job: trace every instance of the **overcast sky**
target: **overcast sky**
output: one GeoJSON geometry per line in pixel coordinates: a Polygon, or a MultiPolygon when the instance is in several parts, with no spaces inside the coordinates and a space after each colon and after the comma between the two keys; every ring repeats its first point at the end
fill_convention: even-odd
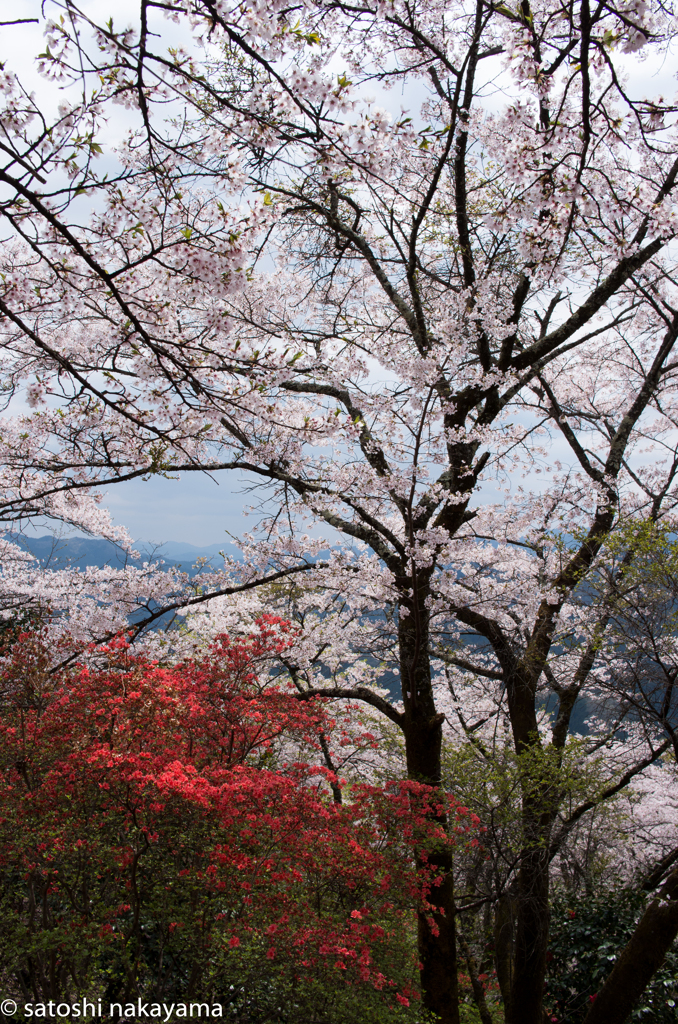
{"type": "MultiPolygon", "coordinates": [[[[152,542],[181,541],[200,547],[231,540],[225,531],[237,535],[248,529],[248,520],[242,515],[243,506],[257,502],[257,495],[244,494],[244,484],[235,473],[216,474],[211,478],[204,474],[193,473],[176,480],[167,480],[156,476],[147,481],[139,480],[106,489],[105,505],[110,509],[115,523],[124,525],[135,540],[152,542]]],[[[255,521],[253,517],[249,522],[252,527],[255,521]]]]}

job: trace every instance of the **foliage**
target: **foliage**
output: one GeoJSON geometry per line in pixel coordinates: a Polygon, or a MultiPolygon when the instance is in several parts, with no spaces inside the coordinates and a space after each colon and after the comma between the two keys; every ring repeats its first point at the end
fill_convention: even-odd
{"type": "MultiPolygon", "coordinates": [[[[549,1009],[550,1020],[564,1024],[580,1024],[584,1019],[591,1001],[612,969],[616,956],[626,944],[646,904],[647,894],[620,884],[613,886],[608,881],[593,892],[575,893],[559,890],[553,902],[545,1001],[549,1009]]],[[[665,962],[643,994],[642,1000],[629,1017],[629,1021],[644,1021],[653,1024],[671,1024],[675,1021],[678,1002],[678,948],[674,945],[667,955],[665,962]]]]}
{"type": "MultiPolygon", "coordinates": [[[[330,735],[333,727],[324,700],[299,701],[287,686],[261,682],[256,669],[289,646],[289,626],[273,616],[264,616],[251,636],[232,641],[220,636],[201,659],[167,667],[132,655],[125,639],[90,651],[88,663],[51,672],[40,632],[21,634],[4,664],[0,760],[3,809],[0,827],[3,926],[0,953],[3,983],[27,999],[65,999],[95,993],[112,1002],[140,997],[168,1002],[194,997],[229,1005],[236,1020],[264,1020],[284,1010],[284,1019],[351,1018],[351,1006],[359,1003],[367,1019],[378,1019],[383,1007],[398,1015],[416,995],[412,912],[435,905],[437,870],[426,867],[428,853],[455,840],[439,824],[442,797],[415,783],[352,787],[341,805],[332,801],[327,771],[296,759],[301,746],[317,746],[320,730],[330,735]]],[[[449,800],[458,835],[474,828],[473,820],[449,800]]]]}

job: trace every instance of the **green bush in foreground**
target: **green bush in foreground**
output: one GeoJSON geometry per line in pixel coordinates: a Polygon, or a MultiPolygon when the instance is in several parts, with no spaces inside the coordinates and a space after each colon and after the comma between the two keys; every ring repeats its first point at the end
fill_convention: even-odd
{"type": "MultiPolygon", "coordinates": [[[[590,1005],[612,968],[617,956],[626,944],[649,898],[642,891],[621,887],[604,889],[594,895],[582,894],[575,896],[564,893],[556,894],[553,903],[545,1000],[551,1021],[558,1024],[580,1024],[585,1018],[590,1005]]],[[[655,975],[628,1020],[648,1024],[675,1024],[678,1004],[678,948],[674,945],[660,970],[655,975]]]]}

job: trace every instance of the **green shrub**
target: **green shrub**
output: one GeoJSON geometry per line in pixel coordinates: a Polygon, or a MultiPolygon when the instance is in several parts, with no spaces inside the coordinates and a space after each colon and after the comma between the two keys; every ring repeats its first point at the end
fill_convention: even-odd
{"type": "MultiPolygon", "coordinates": [[[[557,893],[553,899],[545,1001],[552,1021],[561,1024],[579,1024],[584,1020],[591,1002],[613,968],[617,956],[625,946],[647,902],[646,894],[620,885],[599,891],[594,895],[557,893]]],[[[675,1024],[678,999],[678,948],[674,945],[659,972],[655,975],[629,1019],[647,1024],[675,1024]]]]}

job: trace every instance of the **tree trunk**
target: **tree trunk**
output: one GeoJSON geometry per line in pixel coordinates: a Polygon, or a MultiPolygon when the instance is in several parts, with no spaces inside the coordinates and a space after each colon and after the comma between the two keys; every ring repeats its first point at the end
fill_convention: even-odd
{"type": "Polygon", "coordinates": [[[421,964],[420,977],[423,1006],[439,1017],[441,1024],[459,1024],[459,1009],[453,880],[451,858],[449,858],[445,880],[440,888],[436,888],[434,897],[443,912],[427,915],[420,913],[418,917],[418,950],[421,964]]]}
{"type": "Polygon", "coordinates": [[[518,879],[516,931],[512,981],[508,1003],[505,1008],[505,1024],[542,1024],[543,1018],[542,1004],[545,978],[549,920],[549,872],[546,848],[533,847],[523,852],[518,879]]]}
{"type": "MultiPolygon", "coordinates": [[[[422,599],[414,615],[411,606],[408,614],[402,617],[399,628],[399,648],[404,707],[403,729],[405,738],[408,779],[439,787],[441,780],[442,723],[445,716],[437,713],[433,697],[428,649],[428,613],[422,599]]],[[[459,1012],[454,893],[452,855],[447,850],[433,852],[429,858],[429,865],[437,867],[444,876],[443,884],[435,890],[434,899],[440,911],[429,915],[420,913],[418,917],[418,951],[421,965],[420,976],[423,1005],[440,1019],[440,1024],[459,1024],[459,1012]]]]}
{"type": "Polygon", "coordinates": [[[497,902],[495,906],[494,933],[495,966],[504,1007],[508,1007],[511,999],[511,991],[513,979],[513,967],[515,936],[515,914],[514,901],[509,895],[503,895],[497,902]]]}
{"type": "Polygon", "coordinates": [[[678,868],[669,875],[657,898],[646,909],[628,943],[621,953],[611,973],[598,993],[583,1024],[623,1024],[629,1015],[654,974],[659,969],[669,948],[678,934],[678,868]]]}
{"type": "Polygon", "coordinates": [[[555,810],[554,795],[558,788],[552,765],[539,740],[534,683],[516,673],[507,689],[511,722],[521,778],[522,800],[522,848],[517,883],[515,937],[512,978],[509,999],[505,1006],[506,1024],[544,1024],[543,997],[549,929],[549,865],[548,852],[555,810]]]}

